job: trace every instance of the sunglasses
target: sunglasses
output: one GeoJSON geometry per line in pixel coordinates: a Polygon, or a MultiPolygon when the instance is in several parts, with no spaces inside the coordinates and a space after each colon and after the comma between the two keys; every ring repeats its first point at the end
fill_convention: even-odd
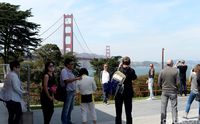
{"type": "Polygon", "coordinates": [[[54,65],[49,65],[50,68],[54,67],[54,65]]]}
{"type": "Polygon", "coordinates": [[[130,62],[126,61],[123,61],[123,64],[126,65],[130,65],[130,62]]]}
{"type": "Polygon", "coordinates": [[[74,63],[70,63],[69,65],[74,65],[74,63]]]}

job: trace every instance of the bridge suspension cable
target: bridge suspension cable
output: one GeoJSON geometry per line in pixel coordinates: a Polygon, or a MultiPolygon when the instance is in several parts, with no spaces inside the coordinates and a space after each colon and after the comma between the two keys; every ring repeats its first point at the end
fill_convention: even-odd
{"type": "Polygon", "coordinates": [[[75,38],[79,45],[83,50],[85,52],[86,51],[82,45],[81,44],[79,40],[78,39],[78,38],[74,32],[73,33],[75,38]]]}
{"type": "Polygon", "coordinates": [[[40,36],[41,36],[48,31],[59,22],[62,18],[62,16],[48,28],[39,35],[40,36]]]}
{"type": "Polygon", "coordinates": [[[57,31],[59,30],[59,27],[60,29],[63,24],[61,24],[57,29],[56,27],[56,31],[55,29],[52,33],[42,40],[42,42],[46,40],[50,37],[57,31]]]}
{"type": "Polygon", "coordinates": [[[74,21],[80,35],[85,45],[91,54],[92,53],[93,53],[89,47],[88,46],[82,34],[76,21],[74,17],[74,21]]]}

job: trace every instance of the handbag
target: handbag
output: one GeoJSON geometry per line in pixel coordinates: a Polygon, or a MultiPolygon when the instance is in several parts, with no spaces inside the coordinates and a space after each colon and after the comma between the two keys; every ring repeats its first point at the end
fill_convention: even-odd
{"type": "Polygon", "coordinates": [[[27,103],[22,99],[20,102],[22,110],[22,112],[27,112],[27,103]]]}
{"type": "Polygon", "coordinates": [[[111,87],[112,92],[111,90],[112,94],[114,94],[115,97],[118,93],[122,94],[124,90],[124,84],[123,84],[126,78],[126,75],[125,75],[120,71],[119,70],[115,72],[112,77],[111,81],[112,89],[111,87]]]}
{"type": "Polygon", "coordinates": [[[116,71],[113,75],[112,79],[118,81],[119,83],[123,83],[124,82],[126,77],[122,72],[118,70],[119,71],[116,71]]]}
{"type": "Polygon", "coordinates": [[[196,101],[200,102],[200,93],[197,93],[195,99],[196,101]]]}
{"type": "Polygon", "coordinates": [[[50,87],[51,92],[55,94],[57,89],[57,87],[58,86],[54,85],[50,87]]]}
{"type": "Polygon", "coordinates": [[[62,87],[60,83],[58,83],[58,85],[56,89],[56,92],[54,93],[54,97],[57,101],[61,101],[64,102],[66,98],[67,94],[66,88],[65,85],[63,86],[62,87]]]}

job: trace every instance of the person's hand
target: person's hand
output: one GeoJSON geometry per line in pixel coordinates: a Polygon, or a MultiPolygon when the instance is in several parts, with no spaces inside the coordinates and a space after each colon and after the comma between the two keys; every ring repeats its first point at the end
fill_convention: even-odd
{"type": "Polygon", "coordinates": [[[54,98],[51,96],[49,96],[49,98],[52,102],[54,98]]]}
{"type": "Polygon", "coordinates": [[[80,77],[76,77],[76,80],[81,80],[82,79],[81,75],[80,77]]]}
{"type": "Polygon", "coordinates": [[[23,93],[23,95],[29,95],[29,92],[24,90],[23,93]]]}

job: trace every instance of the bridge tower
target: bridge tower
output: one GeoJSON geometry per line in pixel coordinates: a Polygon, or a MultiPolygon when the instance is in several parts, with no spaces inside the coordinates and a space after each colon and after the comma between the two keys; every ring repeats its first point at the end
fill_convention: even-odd
{"type": "Polygon", "coordinates": [[[110,58],[110,46],[106,46],[106,58],[110,58]]]}
{"type": "Polygon", "coordinates": [[[69,15],[65,15],[64,13],[64,22],[63,26],[64,24],[63,28],[64,26],[63,35],[63,54],[65,54],[68,50],[68,52],[72,52],[73,54],[73,14],[69,15]]]}

